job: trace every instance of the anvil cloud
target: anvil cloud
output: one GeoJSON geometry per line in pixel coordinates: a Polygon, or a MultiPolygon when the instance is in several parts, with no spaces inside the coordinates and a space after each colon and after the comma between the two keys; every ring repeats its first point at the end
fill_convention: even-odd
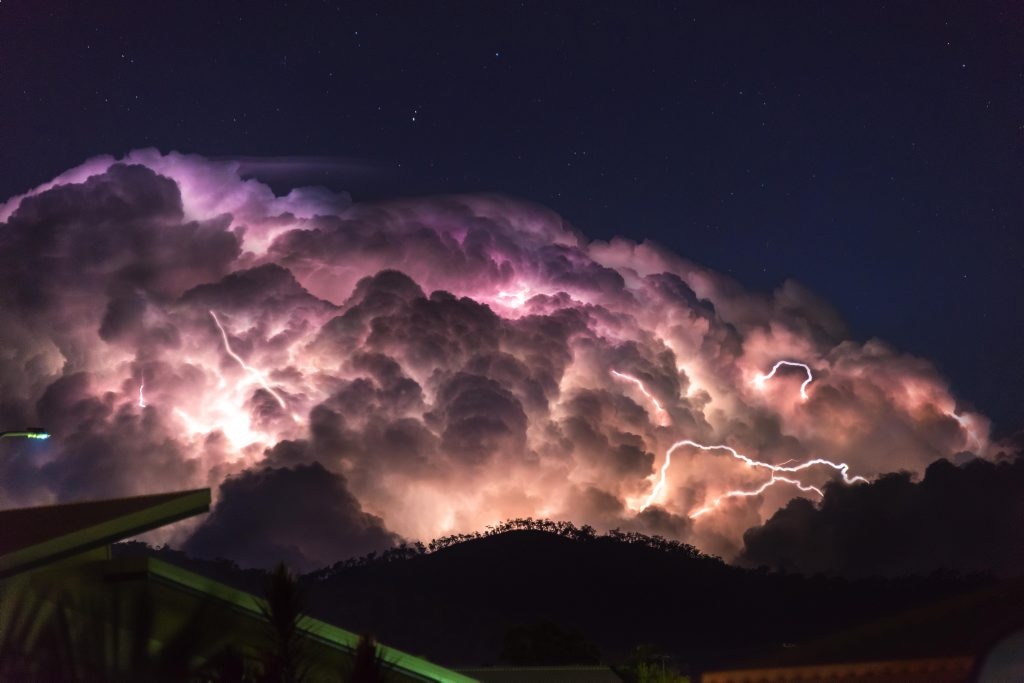
{"type": "MultiPolygon", "coordinates": [[[[542,516],[669,535],[730,558],[740,552],[744,530],[762,524],[798,493],[782,483],[759,495],[728,500],[695,520],[690,515],[727,490],[764,484],[766,473],[720,453],[677,449],[655,504],[641,511],[669,447],[681,439],[725,444],[766,463],[827,457],[870,479],[898,470],[920,473],[937,458],[991,457],[988,420],[960,406],[933,365],[876,341],[850,341],[836,311],[791,280],[770,294],[745,291],[737,282],[646,242],[591,242],[545,208],[498,196],[453,196],[363,204],[320,189],[298,189],[280,198],[257,180],[242,180],[237,163],[143,150],[121,159],[97,158],[0,207],[0,241],[8,261],[0,274],[0,419],[4,425],[45,425],[55,437],[43,444],[13,444],[0,462],[0,505],[20,505],[212,485],[219,501],[206,522],[168,539],[201,554],[226,554],[253,565],[284,558],[303,569],[410,539],[477,529],[512,516],[542,516]],[[805,401],[799,396],[804,371],[786,367],[760,388],[754,379],[784,358],[808,364],[816,374],[805,401]]],[[[814,470],[805,481],[823,487],[836,472],[814,470]]]]}

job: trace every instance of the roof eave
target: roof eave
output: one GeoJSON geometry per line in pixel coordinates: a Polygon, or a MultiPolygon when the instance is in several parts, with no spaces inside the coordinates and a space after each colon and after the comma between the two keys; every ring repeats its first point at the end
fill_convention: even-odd
{"type": "Polygon", "coordinates": [[[209,488],[182,492],[180,496],[131,513],[124,514],[113,519],[10,552],[0,557],[0,579],[5,578],[75,555],[125,539],[208,511],[211,503],[211,492],[209,488]]]}

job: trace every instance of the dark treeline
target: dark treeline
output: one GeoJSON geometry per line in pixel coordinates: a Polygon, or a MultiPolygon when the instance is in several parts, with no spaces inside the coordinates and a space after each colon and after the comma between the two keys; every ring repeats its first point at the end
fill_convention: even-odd
{"type": "MultiPolygon", "coordinates": [[[[419,541],[402,543],[384,550],[346,559],[304,575],[304,580],[326,580],[342,570],[405,561],[431,554],[471,541],[497,536],[516,531],[535,531],[547,533],[576,542],[602,541],[632,545],[687,558],[725,564],[720,557],[703,553],[692,545],[657,535],[649,535],[633,531],[625,532],[615,528],[602,535],[589,525],[577,526],[571,522],[526,517],[510,519],[472,533],[446,535],[432,540],[425,544],[419,541]]],[[[266,579],[266,571],[255,568],[242,568],[234,561],[224,558],[209,559],[193,557],[182,551],[166,546],[152,547],[136,540],[113,545],[114,555],[152,555],[244,590],[257,591],[266,579]]]]}
{"type": "Polygon", "coordinates": [[[403,543],[378,553],[374,552],[340,561],[330,566],[307,574],[307,578],[323,580],[344,569],[408,560],[455,546],[470,541],[499,535],[515,531],[541,531],[578,542],[585,542],[605,539],[620,543],[643,546],[658,551],[680,555],[691,558],[723,562],[720,557],[704,554],[692,545],[657,535],[648,535],[634,531],[624,532],[616,528],[604,534],[598,534],[589,524],[578,527],[571,522],[526,517],[510,519],[495,525],[486,527],[484,531],[465,534],[453,534],[434,539],[425,545],[421,542],[403,543]]]}

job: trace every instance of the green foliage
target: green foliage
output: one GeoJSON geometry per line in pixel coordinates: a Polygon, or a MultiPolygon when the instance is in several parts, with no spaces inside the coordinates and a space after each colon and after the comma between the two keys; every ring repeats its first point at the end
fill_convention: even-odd
{"type": "Polygon", "coordinates": [[[44,588],[33,586],[26,578],[6,580],[0,590],[0,680],[51,680],[93,682],[116,680],[179,681],[211,681],[201,669],[209,654],[200,637],[199,625],[205,620],[207,603],[201,603],[182,623],[181,627],[158,635],[156,607],[149,591],[137,586],[98,585],[73,581],[44,588]]]}
{"type": "Polygon", "coordinates": [[[659,652],[653,645],[642,645],[635,648],[626,662],[618,671],[628,683],[689,683],[690,677],[680,673],[671,658],[659,652]]]}
{"type": "Polygon", "coordinates": [[[689,683],[690,678],[679,674],[671,669],[663,669],[659,664],[639,663],[635,669],[636,683],[689,683]]]}
{"type": "Polygon", "coordinates": [[[305,661],[304,642],[299,633],[304,619],[302,599],[296,579],[283,563],[279,563],[269,577],[265,590],[265,600],[260,604],[260,608],[270,627],[269,642],[264,659],[263,680],[269,683],[300,683],[305,679],[308,666],[305,661]]]}

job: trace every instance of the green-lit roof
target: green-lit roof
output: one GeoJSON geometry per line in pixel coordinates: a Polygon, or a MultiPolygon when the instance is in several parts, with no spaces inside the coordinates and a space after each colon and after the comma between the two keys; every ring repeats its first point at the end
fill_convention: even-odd
{"type": "MultiPolygon", "coordinates": [[[[211,499],[210,488],[187,491],[0,511],[0,578],[9,577],[51,564],[209,510],[211,499]]],[[[154,582],[170,589],[220,601],[259,622],[265,618],[260,608],[260,600],[253,595],[151,557],[132,557],[105,561],[92,567],[120,580],[133,578],[154,582]]],[[[379,645],[384,660],[407,678],[444,683],[472,683],[474,679],[387,646],[379,645]]],[[[349,653],[353,652],[359,639],[355,634],[327,623],[305,616],[300,627],[306,638],[329,648],[349,653]]]]}
{"type": "Polygon", "coordinates": [[[210,488],[115,499],[16,509],[0,511],[0,578],[5,577],[124,539],[208,511],[211,499],[210,488]]]}
{"type": "MultiPolygon", "coordinates": [[[[264,619],[259,599],[251,594],[231,587],[214,580],[151,557],[132,557],[119,559],[111,563],[111,570],[121,575],[140,576],[144,574],[151,580],[181,590],[219,600],[257,620],[264,619]]],[[[384,645],[379,645],[381,657],[405,676],[426,681],[435,681],[439,683],[473,683],[476,679],[445,668],[418,657],[384,645]]],[[[354,651],[359,639],[356,634],[311,617],[302,617],[299,627],[305,637],[328,647],[335,648],[348,652],[354,651]]]]}

